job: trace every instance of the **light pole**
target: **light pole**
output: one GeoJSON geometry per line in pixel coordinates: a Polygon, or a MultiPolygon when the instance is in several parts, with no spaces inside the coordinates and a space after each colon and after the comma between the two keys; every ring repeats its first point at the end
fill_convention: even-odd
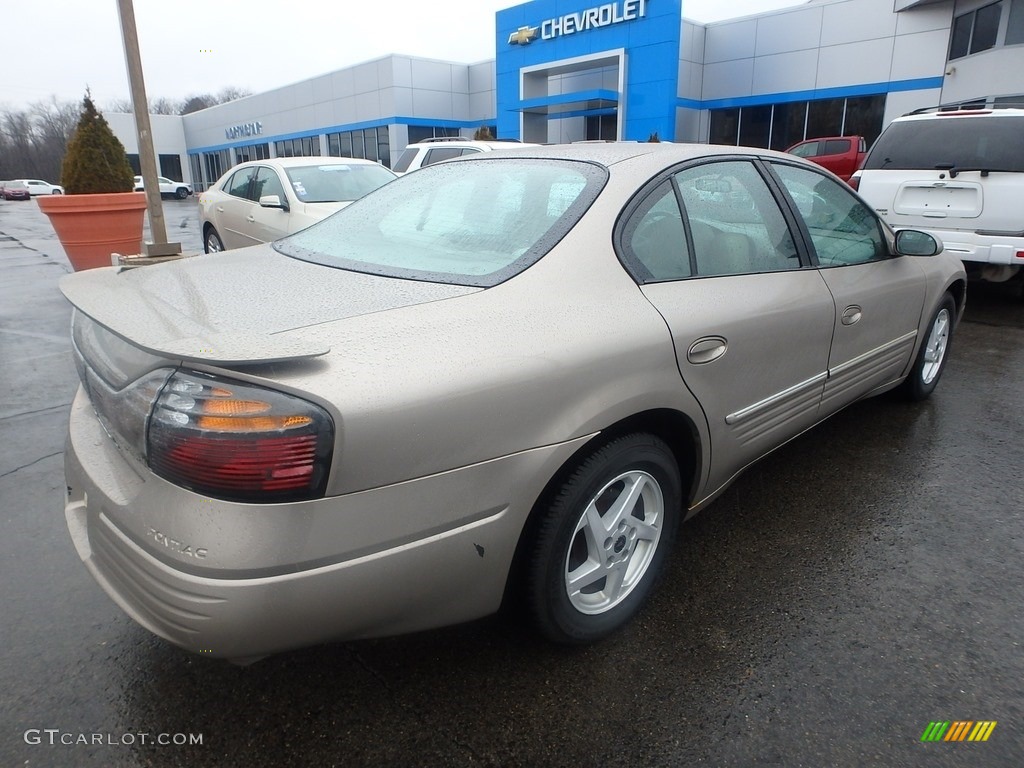
{"type": "Polygon", "coordinates": [[[181,243],[168,243],[160,191],[157,179],[157,168],[143,75],[141,57],[132,0],[117,0],[122,35],[137,134],[141,171],[147,203],[152,241],[142,243],[143,253],[147,256],[162,256],[180,254],[181,243]]]}

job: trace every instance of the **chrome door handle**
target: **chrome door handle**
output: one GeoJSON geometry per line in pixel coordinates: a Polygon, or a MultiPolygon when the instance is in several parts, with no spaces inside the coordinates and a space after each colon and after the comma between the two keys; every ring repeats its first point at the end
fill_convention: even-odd
{"type": "Polygon", "coordinates": [[[687,350],[687,360],[693,364],[704,364],[712,362],[723,356],[727,350],[727,340],[719,336],[709,336],[694,341],[687,350]]]}
{"type": "Polygon", "coordinates": [[[256,221],[255,220],[254,216],[250,215],[248,216],[247,217],[247,221],[252,222],[256,221]]]}
{"type": "Polygon", "coordinates": [[[862,317],[863,312],[861,307],[856,305],[851,305],[844,310],[841,320],[843,325],[849,326],[859,322],[862,317]]]}

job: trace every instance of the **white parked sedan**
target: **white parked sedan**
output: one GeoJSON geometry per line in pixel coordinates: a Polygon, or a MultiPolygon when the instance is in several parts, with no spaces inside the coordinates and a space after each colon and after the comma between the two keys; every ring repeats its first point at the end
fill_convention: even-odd
{"type": "Polygon", "coordinates": [[[200,195],[200,220],[205,252],[209,253],[272,241],[301,230],[343,208],[355,200],[396,178],[394,173],[375,162],[361,159],[330,157],[294,157],[245,162],[233,167],[209,190],[200,195]]]}
{"type": "Polygon", "coordinates": [[[56,195],[64,194],[64,188],[59,185],[52,184],[43,180],[37,179],[17,179],[22,182],[28,187],[30,196],[58,194],[56,195]]]}
{"type": "MultiPolygon", "coordinates": [[[[180,181],[175,181],[163,176],[158,176],[157,179],[161,196],[172,196],[183,200],[194,193],[190,184],[180,181]]],[[[133,189],[137,192],[144,191],[144,181],[142,176],[135,176],[133,189]]]]}

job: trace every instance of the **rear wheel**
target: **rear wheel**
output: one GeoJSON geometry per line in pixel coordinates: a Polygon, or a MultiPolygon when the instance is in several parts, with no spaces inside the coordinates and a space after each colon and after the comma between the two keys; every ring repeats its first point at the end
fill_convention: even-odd
{"type": "Polygon", "coordinates": [[[945,293],[926,330],[926,335],[910,373],[902,385],[903,393],[911,400],[922,400],[928,397],[936,387],[945,367],[953,337],[953,327],[956,309],[954,300],[950,294],[945,293]]]}
{"type": "Polygon", "coordinates": [[[584,458],[556,491],[538,523],[525,574],[529,610],[539,631],[555,643],[580,644],[595,641],[617,630],[631,619],[651,592],[674,540],[681,507],[681,479],[673,453],[663,441],[649,434],[637,433],[613,440],[584,458]]]}
{"type": "Polygon", "coordinates": [[[212,227],[208,227],[204,237],[204,249],[206,253],[214,253],[223,251],[224,247],[217,231],[212,227]]]}

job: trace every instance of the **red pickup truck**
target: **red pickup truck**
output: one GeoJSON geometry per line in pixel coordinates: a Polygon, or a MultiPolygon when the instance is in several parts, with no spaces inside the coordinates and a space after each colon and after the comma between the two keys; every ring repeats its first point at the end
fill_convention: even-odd
{"type": "Polygon", "coordinates": [[[805,140],[789,148],[787,152],[810,160],[822,166],[848,182],[855,171],[859,170],[866,156],[867,148],[865,139],[860,136],[847,136],[843,137],[826,137],[805,140]]]}

